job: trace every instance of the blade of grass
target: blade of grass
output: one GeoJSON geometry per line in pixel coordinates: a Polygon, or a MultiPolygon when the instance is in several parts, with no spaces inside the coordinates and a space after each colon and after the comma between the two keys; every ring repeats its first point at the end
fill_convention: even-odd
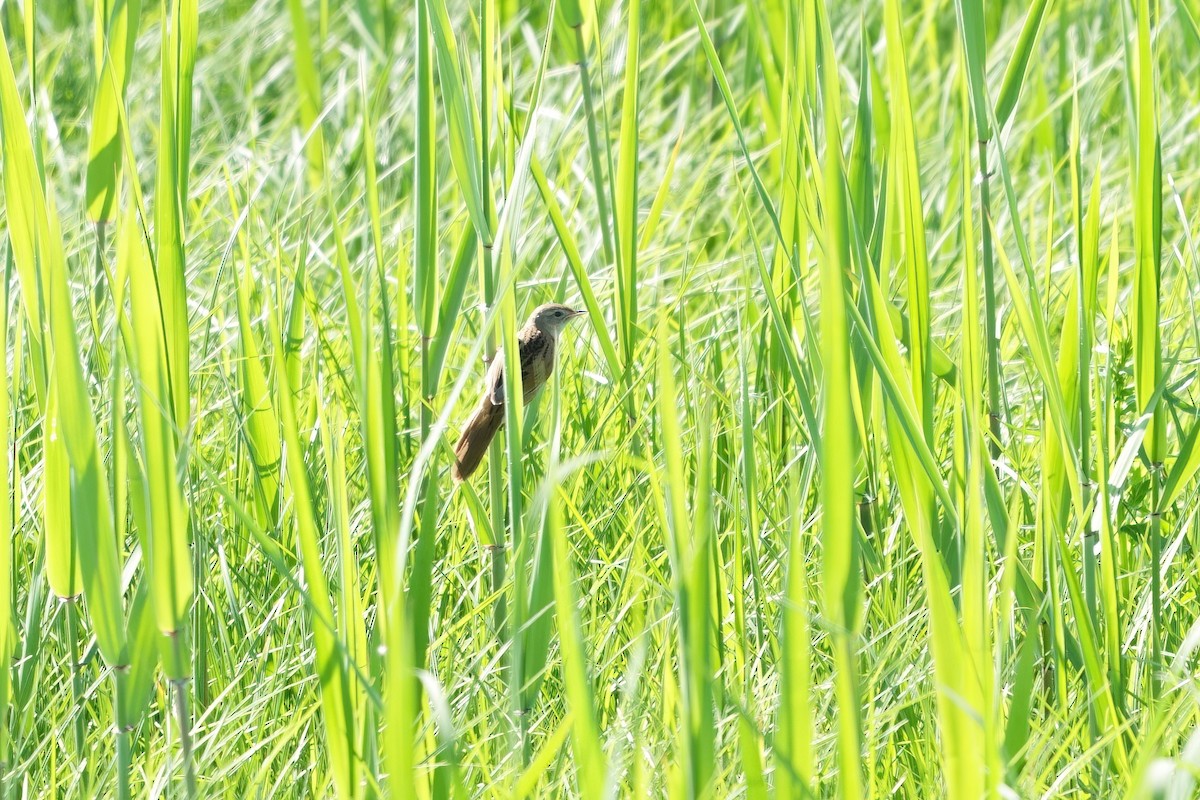
{"type": "MultiPolygon", "coordinates": [[[[10,459],[12,433],[10,423],[12,377],[7,357],[0,361],[0,430],[0,479],[5,483],[5,490],[0,495],[0,606],[4,610],[0,620],[0,664],[7,665],[0,672],[0,793],[7,792],[12,748],[9,723],[10,703],[13,696],[13,670],[8,667],[15,651],[15,627],[12,623],[13,571],[13,547],[12,536],[14,516],[13,498],[15,487],[10,459]]],[[[3,293],[0,297],[0,338],[7,354],[9,344],[9,317],[11,285],[13,265],[11,247],[6,249],[3,293]]]]}
{"type": "Polygon", "coordinates": [[[621,122],[614,202],[614,223],[617,244],[616,307],[617,336],[624,363],[623,376],[628,379],[637,343],[638,251],[638,145],[640,29],[641,19],[640,0],[630,0],[627,6],[627,34],[621,122]]]}
{"type": "MultiPolygon", "coordinates": [[[[304,459],[293,402],[293,392],[286,369],[276,368],[275,375],[278,387],[276,393],[281,411],[283,447],[287,473],[287,483],[292,495],[297,545],[314,614],[323,618],[312,625],[316,653],[315,670],[321,686],[321,700],[330,765],[338,797],[349,800],[358,796],[358,764],[355,755],[358,750],[355,733],[358,729],[351,694],[351,680],[343,653],[335,644],[334,616],[319,538],[320,525],[304,459]]],[[[275,353],[283,353],[281,336],[273,318],[271,338],[275,353]]]]}
{"type": "Polygon", "coordinates": [[[317,55],[314,50],[311,31],[302,0],[288,0],[288,10],[292,28],[293,68],[299,101],[298,111],[301,136],[304,141],[309,177],[314,188],[320,185],[325,170],[324,161],[325,148],[321,127],[322,88],[317,55]]]}
{"type": "Polygon", "coordinates": [[[123,104],[132,64],[141,14],[141,0],[94,0],[94,54],[97,76],[89,141],[86,183],[87,212],[89,219],[97,223],[107,223],[115,220],[123,161],[118,104],[123,104]]]}
{"type": "Polygon", "coordinates": [[[835,694],[838,708],[837,747],[839,771],[838,794],[846,800],[865,796],[861,769],[862,747],[861,695],[853,646],[859,619],[860,577],[854,518],[853,475],[856,449],[851,408],[850,342],[846,313],[845,273],[849,263],[849,256],[840,129],[840,88],[837,83],[832,50],[827,50],[823,84],[825,151],[824,162],[823,255],[820,259],[820,349],[822,369],[822,432],[820,448],[821,479],[820,492],[821,520],[821,609],[830,629],[835,669],[835,694]]]}

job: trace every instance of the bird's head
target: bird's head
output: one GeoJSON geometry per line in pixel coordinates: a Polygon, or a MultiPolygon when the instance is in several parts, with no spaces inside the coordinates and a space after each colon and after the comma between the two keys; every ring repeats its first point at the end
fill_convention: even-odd
{"type": "Polygon", "coordinates": [[[554,303],[540,306],[534,310],[528,323],[544,333],[555,335],[561,331],[571,320],[588,313],[581,310],[575,310],[565,305],[554,303]]]}

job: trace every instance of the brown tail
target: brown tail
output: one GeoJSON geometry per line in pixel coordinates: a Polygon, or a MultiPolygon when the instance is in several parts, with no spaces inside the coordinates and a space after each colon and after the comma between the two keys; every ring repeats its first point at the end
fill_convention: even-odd
{"type": "Polygon", "coordinates": [[[505,417],[504,405],[494,405],[486,395],[480,405],[467,423],[454,449],[456,460],[452,468],[452,476],[456,482],[463,482],[476,471],[496,433],[503,424],[505,417]]]}

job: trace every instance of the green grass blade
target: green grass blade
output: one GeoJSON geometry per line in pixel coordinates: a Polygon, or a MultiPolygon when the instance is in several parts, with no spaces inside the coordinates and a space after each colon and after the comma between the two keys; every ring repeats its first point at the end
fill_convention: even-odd
{"type": "Polygon", "coordinates": [[[433,67],[428,2],[418,0],[415,39],[416,67],[416,136],[414,158],[414,186],[415,204],[414,232],[413,306],[416,310],[418,324],[423,336],[433,339],[438,329],[439,281],[437,250],[438,243],[437,198],[437,151],[435,135],[433,67]]]}
{"type": "Polygon", "coordinates": [[[461,66],[455,34],[443,0],[423,0],[430,12],[429,24],[433,35],[433,43],[438,69],[438,75],[450,136],[449,146],[452,164],[471,219],[486,248],[494,242],[493,229],[484,190],[484,177],[481,173],[479,153],[481,146],[488,146],[486,141],[481,144],[478,138],[479,114],[470,94],[470,86],[461,66]]]}
{"type": "Polygon", "coordinates": [[[571,725],[572,745],[578,772],[578,789],[581,796],[590,797],[600,796],[600,789],[605,784],[607,772],[606,758],[602,746],[601,730],[595,712],[596,700],[588,663],[586,645],[579,618],[575,571],[570,564],[570,550],[559,504],[551,503],[547,524],[557,566],[553,571],[553,584],[567,703],[575,722],[571,725]]]}
{"type": "Polygon", "coordinates": [[[987,112],[988,99],[986,88],[986,66],[987,54],[984,13],[982,0],[956,0],[956,8],[965,56],[967,83],[979,140],[987,142],[991,137],[989,116],[987,112]]]}
{"type": "Polygon", "coordinates": [[[575,239],[567,225],[560,205],[538,160],[534,156],[530,162],[531,174],[545,205],[556,234],[588,313],[588,319],[599,341],[601,350],[609,369],[610,376],[615,377],[622,374],[618,356],[607,327],[602,322],[604,318],[587,273],[575,239]]]}
{"type": "Polygon", "coordinates": [[[998,129],[1003,129],[1015,108],[1028,73],[1028,68],[1038,41],[1050,0],[1033,0],[1026,15],[1016,44],[1001,82],[1001,87],[996,102],[994,114],[998,129]]]}
{"type": "MultiPolygon", "coordinates": [[[[10,455],[12,433],[10,424],[12,375],[6,358],[0,364],[0,419],[4,428],[0,433],[0,479],[5,483],[5,490],[0,496],[0,605],[3,609],[0,619],[0,664],[9,664],[15,651],[16,627],[12,623],[13,571],[13,546],[12,542],[14,481],[10,455]]],[[[0,762],[7,763],[11,760],[11,737],[9,731],[10,702],[13,695],[13,669],[0,669],[0,762]]],[[[6,354],[9,346],[9,318],[12,266],[11,249],[7,253],[0,310],[0,336],[6,354]]]]}
{"type": "Polygon", "coordinates": [[[97,77],[89,141],[86,192],[88,218],[95,222],[106,223],[115,220],[123,159],[120,126],[121,113],[117,106],[124,103],[141,15],[141,0],[94,0],[94,46],[97,77]]]}
{"type": "Polygon", "coordinates": [[[186,293],[184,225],[188,186],[192,95],[191,71],[194,67],[196,0],[179,0],[168,23],[162,25],[161,48],[162,55],[160,111],[154,221],[154,257],[155,283],[162,308],[162,324],[166,341],[169,396],[174,421],[182,430],[187,427],[189,416],[190,335],[186,293]]]}
{"type": "MultiPolygon", "coordinates": [[[[351,678],[344,656],[334,637],[334,617],[319,536],[320,527],[303,453],[293,401],[293,390],[288,381],[287,369],[276,369],[277,393],[280,407],[288,486],[292,495],[297,544],[313,613],[319,618],[312,625],[316,656],[316,673],[320,681],[322,706],[330,764],[338,797],[350,800],[358,795],[356,724],[350,684],[351,678]]],[[[272,340],[275,353],[284,352],[278,330],[273,329],[272,340]]]]}
{"type": "Polygon", "coordinates": [[[860,593],[853,488],[855,454],[854,423],[851,414],[850,340],[846,312],[845,272],[850,262],[838,106],[840,91],[832,64],[832,51],[828,51],[823,85],[826,150],[824,161],[824,254],[820,261],[820,338],[823,429],[820,448],[821,480],[821,609],[832,629],[835,670],[835,692],[839,711],[837,730],[840,797],[848,799],[862,797],[860,689],[853,651],[860,593]]]}
{"type": "MultiPolygon", "coordinates": [[[[151,586],[152,604],[158,629],[164,636],[179,641],[186,622],[194,593],[193,567],[188,538],[187,511],[179,478],[179,439],[173,415],[166,320],[169,313],[160,301],[159,286],[135,217],[131,211],[124,219],[118,235],[119,258],[124,262],[120,268],[130,276],[131,319],[135,349],[130,358],[138,394],[139,421],[146,482],[147,529],[140,530],[151,586]]],[[[170,678],[181,679],[187,675],[186,659],[179,659],[165,646],[164,665],[170,678]]]]}
{"type": "Polygon", "coordinates": [[[305,151],[309,169],[309,175],[314,187],[319,185],[325,169],[324,162],[325,147],[320,122],[322,102],[321,78],[318,69],[319,64],[312,40],[312,35],[302,0],[288,0],[288,10],[291,22],[295,81],[299,100],[298,109],[301,136],[305,143],[305,151]]]}
{"type": "Polygon", "coordinates": [[[46,406],[44,419],[48,466],[45,485],[48,573],[53,590],[61,597],[73,597],[82,589],[87,598],[89,615],[101,654],[109,665],[120,664],[125,642],[120,572],[107,477],[99,444],[97,426],[85,379],[70,294],[65,253],[53,195],[43,187],[33,155],[33,144],[13,75],[7,42],[0,32],[0,120],[5,158],[4,180],[8,217],[19,221],[10,234],[26,298],[26,309],[37,311],[42,341],[45,345],[53,398],[46,406]]]}
{"type": "MultiPolygon", "coordinates": [[[[1134,347],[1135,385],[1139,406],[1144,407],[1162,379],[1162,349],[1159,316],[1159,291],[1161,263],[1161,154],[1158,134],[1154,60],[1150,38],[1150,12],[1147,0],[1143,0],[1137,5],[1136,88],[1136,158],[1134,175],[1136,258],[1132,322],[1134,347]]],[[[1157,415],[1152,421],[1145,440],[1147,457],[1154,466],[1163,463],[1166,438],[1164,425],[1157,415]]]]}
{"type": "Polygon", "coordinates": [[[616,323],[626,376],[631,366],[636,345],[638,282],[638,150],[640,29],[641,19],[640,0],[630,0],[627,9],[627,33],[624,86],[614,203],[614,215],[618,255],[616,287],[617,308],[616,323]]]}
{"type": "Polygon", "coordinates": [[[266,373],[263,366],[256,335],[251,325],[251,264],[247,252],[237,287],[237,312],[241,353],[239,364],[241,400],[245,431],[254,478],[251,489],[265,527],[272,528],[278,521],[280,494],[281,445],[279,437],[279,424],[271,397],[266,373]]]}

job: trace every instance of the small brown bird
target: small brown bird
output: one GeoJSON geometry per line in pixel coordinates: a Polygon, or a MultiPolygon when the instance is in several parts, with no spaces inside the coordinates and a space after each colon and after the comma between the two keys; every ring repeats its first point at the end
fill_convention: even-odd
{"type": "MultiPolygon", "coordinates": [[[[528,403],[545,383],[554,367],[557,336],[571,320],[588,312],[553,303],[537,307],[517,336],[524,402],[528,403]]],[[[476,410],[466,424],[454,449],[456,461],[452,469],[452,476],[457,483],[466,480],[478,468],[495,434],[505,423],[505,406],[504,359],[502,353],[498,350],[487,373],[485,390],[476,410]]]]}

